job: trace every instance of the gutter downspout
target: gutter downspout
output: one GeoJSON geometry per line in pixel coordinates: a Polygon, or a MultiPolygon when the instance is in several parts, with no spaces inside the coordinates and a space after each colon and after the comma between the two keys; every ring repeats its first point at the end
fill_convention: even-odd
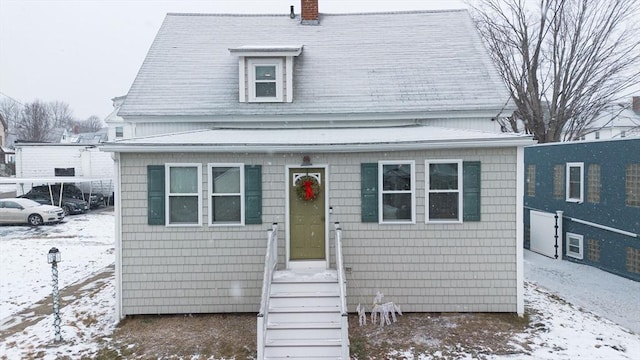
{"type": "Polygon", "coordinates": [[[116,300],[115,311],[115,324],[119,323],[124,317],[122,309],[122,239],[121,196],[120,192],[121,186],[120,153],[112,153],[111,157],[114,161],[114,224],[115,266],[115,296],[116,300]]]}

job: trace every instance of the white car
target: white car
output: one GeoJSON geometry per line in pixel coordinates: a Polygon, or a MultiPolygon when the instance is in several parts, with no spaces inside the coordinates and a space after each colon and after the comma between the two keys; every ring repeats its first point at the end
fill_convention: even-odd
{"type": "Polygon", "coordinates": [[[64,210],[58,206],[44,205],[25,198],[10,198],[6,199],[0,199],[0,223],[7,224],[22,224],[26,223],[33,226],[41,225],[45,223],[51,223],[63,221],[64,216],[64,210]]]}

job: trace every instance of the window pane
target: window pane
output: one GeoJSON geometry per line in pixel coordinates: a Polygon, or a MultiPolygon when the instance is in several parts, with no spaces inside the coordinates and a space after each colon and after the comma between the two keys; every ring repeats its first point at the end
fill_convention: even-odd
{"type": "Polygon", "coordinates": [[[400,190],[411,191],[411,170],[409,164],[402,164],[398,165],[383,165],[383,190],[400,190]]]}
{"type": "Polygon", "coordinates": [[[580,183],[581,169],[578,167],[570,167],[569,172],[569,198],[574,199],[578,199],[581,197],[580,190],[580,183]]]}
{"type": "Polygon", "coordinates": [[[213,222],[241,222],[241,208],[240,203],[241,199],[240,196],[219,196],[212,198],[213,222]]]}
{"type": "Polygon", "coordinates": [[[255,69],[256,80],[275,80],[276,78],[276,67],[274,66],[256,66],[255,69]]]}
{"type": "Polygon", "coordinates": [[[169,196],[169,221],[171,224],[182,223],[198,223],[198,198],[194,196],[169,196]]]}
{"type": "Polygon", "coordinates": [[[448,164],[429,164],[430,188],[432,190],[453,190],[458,189],[458,165],[455,163],[448,164]]]}
{"type": "Polygon", "coordinates": [[[459,194],[457,192],[453,193],[429,193],[429,219],[445,219],[458,220],[458,199],[459,194]]]}
{"type": "Polygon", "coordinates": [[[197,167],[170,167],[170,193],[174,194],[181,193],[198,193],[198,183],[197,185],[198,178],[197,167]]]}
{"type": "Polygon", "coordinates": [[[240,169],[237,167],[217,167],[212,169],[213,182],[213,186],[212,193],[240,193],[240,169]]]}
{"type": "Polygon", "coordinates": [[[411,215],[412,210],[411,201],[411,194],[383,194],[383,220],[392,220],[396,219],[401,220],[411,220],[411,215]]]}
{"type": "Polygon", "coordinates": [[[274,82],[265,82],[261,83],[257,83],[255,84],[256,90],[256,97],[276,97],[276,83],[274,82]]]}

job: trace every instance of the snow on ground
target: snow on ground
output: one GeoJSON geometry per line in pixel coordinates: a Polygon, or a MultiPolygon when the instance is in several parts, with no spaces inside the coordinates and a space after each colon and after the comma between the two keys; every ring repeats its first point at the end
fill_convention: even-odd
{"type": "Polygon", "coordinates": [[[47,254],[52,247],[56,247],[61,253],[62,262],[58,264],[59,276],[59,289],[72,284],[115,262],[114,251],[114,221],[113,212],[101,211],[66,217],[63,223],[38,227],[20,226],[0,226],[0,304],[0,319],[3,319],[29,306],[35,302],[51,294],[52,269],[47,260],[47,254]]]}
{"type": "MultiPolygon", "coordinates": [[[[559,260],[553,260],[525,251],[525,304],[531,320],[530,330],[511,339],[513,344],[522,348],[522,353],[508,356],[489,356],[491,360],[536,359],[548,360],[567,359],[638,359],[640,352],[640,332],[635,328],[635,333],[626,329],[638,325],[640,284],[590,267],[559,260]]],[[[2,317],[16,314],[50,294],[50,267],[46,261],[46,254],[51,246],[61,248],[63,261],[60,265],[61,287],[86,278],[113,262],[113,213],[107,211],[70,217],[62,224],[33,229],[28,227],[0,227],[0,291],[1,309],[0,324],[5,323],[2,317]]],[[[63,341],[59,344],[53,343],[53,320],[50,316],[0,340],[0,358],[14,359],[32,357],[46,359],[92,357],[101,345],[99,339],[110,334],[114,328],[115,294],[113,276],[100,283],[90,284],[83,289],[85,295],[77,298],[61,309],[63,341]]],[[[398,351],[388,357],[398,359],[415,359],[411,354],[398,351]]],[[[418,359],[440,359],[437,354],[421,354],[418,359]]],[[[473,355],[462,350],[458,359],[475,359],[473,355]]]]}

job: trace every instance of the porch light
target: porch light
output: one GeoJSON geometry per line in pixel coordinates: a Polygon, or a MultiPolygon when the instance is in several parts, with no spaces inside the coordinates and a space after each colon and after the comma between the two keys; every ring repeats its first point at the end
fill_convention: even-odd
{"type": "Polygon", "coordinates": [[[311,161],[310,156],[306,155],[303,157],[303,161],[301,165],[302,166],[310,166],[312,165],[311,161]]]}

